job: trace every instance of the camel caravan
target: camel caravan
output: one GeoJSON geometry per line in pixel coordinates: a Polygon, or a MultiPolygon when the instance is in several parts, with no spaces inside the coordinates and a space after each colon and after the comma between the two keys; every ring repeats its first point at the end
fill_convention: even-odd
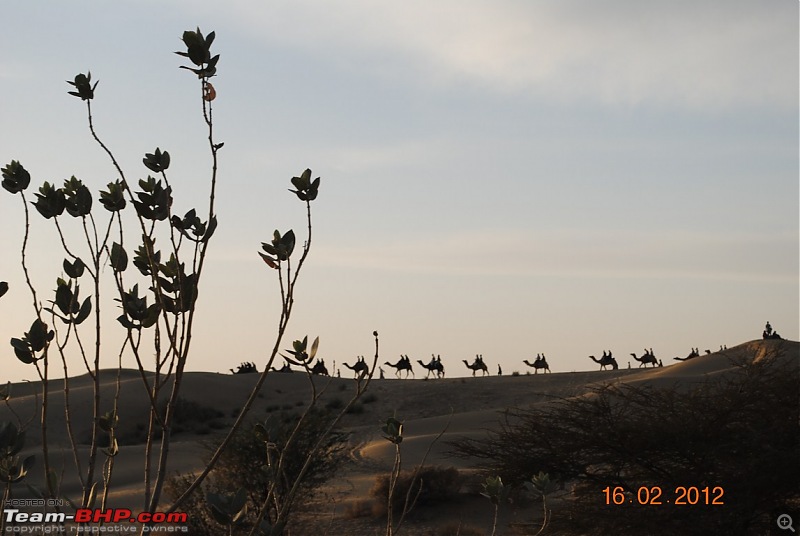
{"type": "MultiPolygon", "coordinates": [[[[417,359],[417,364],[428,372],[423,379],[445,379],[445,368],[440,355],[433,354],[427,363],[417,359]]],[[[401,354],[399,360],[394,363],[387,361],[383,364],[395,369],[395,378],[416,378],[412,362],[408,355],[401,354]]],[[[662,360],[657,358],[652,348],[645,348],[640,356],[635,353],[628,354],[639,364],[639,368],[655,368],[664,366],[662,360]]],[[[599,365],[601,370],[619,370],[619,365],[611,350],[603,350],[602,356],[598,358],[593,355],[587,357],[599,365]]],[[[476,354],[472,362],[462,359],[463,364],[472,372],[474,378],[480,370],[481,377],[490,375],[489,368],[485,362],[482,354],[476,354]]],[[[523,359],[521,363],[533,369],[533,374],[538,374],[540,370],[545,375],[551,372],[545,353],[538,353],[534,361],[523,359]]],[[[343,361],[344,367],[353,371],[355,379],[360,380],[370,374],[370,367],[363,356],[358,356],[353,366],[343,361]]],[[[309,374],[331,376],[323,360],[318,358],[313,365],[304,366],[309,374]]],[[[234,374],[258,373],[258,369],[253,362],[243,362],[235,369],[228,369],[234,374]]],[[[762,339],[783,339],[772,327],[768,321],[762,333],[762,339]]],[[[684,357],[674,356],[675,361],[688,361],[702,356],[699,348],[692,347],[689,353],[684,357]]],[[[288,361],[279,369],[272,367],[271,372],[290,373],[295,372],[288,361]]],[[[384,367],[378,367],[380,379],[385,379],[384,367]]],[[[497,364],[497,375],[502,376],[502,367],[497,364]]],[[[727,351],[727,345],[720,345],[719,352],[727,351]]],[[[337,377],[341,377],[340,372],[333,363],[337,377]]],[[[705,355],[712,354],[711,350],[705,349],[705,355]]],[[[632,363],[628,360],[628,370],[632,363]]],[[[513,376],[518,376],[519,372],[514,372],[513,376]]]]}

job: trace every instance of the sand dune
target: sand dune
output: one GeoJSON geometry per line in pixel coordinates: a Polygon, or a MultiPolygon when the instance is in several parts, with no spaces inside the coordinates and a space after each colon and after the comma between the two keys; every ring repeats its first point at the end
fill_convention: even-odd
{"type": "MultiPolygon", "coordinates": [[[[786,350],[783,358],[799,366],[798,343],[787,341],[751,341],[729,349],[682,362],[664,360],[666,367],[531,375],[427,380],[374,379],[369,389],[374,400],[363,405],[363,413],[346,416],[342,425],[352,432],[354,462],[328,492],[340,495],[340,501],[355,500],[367,493],[376,473],[390,470],[394,454],[393,446],[381,437],[380,424],[393,415],[404,421],[405,438],[402,445],[405,467],[419,463],[435,437],[447,426],[447,433],[429,452],[427,464],[464,465],[464,461],[449,459],[444,441],[462,435],[477,437],[496,425],[502,411],[510,407],[521,407],[584,394],[589,388],[609,382],[661,385],[689,384],[725,374],[734,368],[732,361],[766,359],[778,349],[786,350]]],[[[257,379],[256,375],[228,375],[192,372],[185,375],[182,398],[215,409],[219,428],[231,424],[257,379]]],[[[260,392],[252,415],[263,419],[269,411],[297,409],[307,405],[312,390],[304,374],[270,374],[260,392]]],[[[141,509],[143,445],[123,444],[115,463],[110,505],[141,509]]],[[[77,498],[78,488],[66,435],[66,422],[64,414],[63,380],[52,381],[48,423],[54,463],[65,468],[65,494],[77,498]]],[[[146,423],[148,403],[138,370],[122,370],[120,374],[119,433],[121,437],[134,435],[146,423]]],[[[177,434],[173,439],[169,471],[191,472],[202,467],[205,451],[200,442],[210,438],[214,430],[206,430],[201,435],[177,434]]],[[[92,383],[87,374],[70,380],[70,404],[73,409],[72,425],[77,438],[85,440],[91,423],[92,383]]],[[[32,394],[39,386],[33,382],[12,385],[11,408],[24,419],[35,417],[29,426],[26,452],[40,456],[38,445],[41,439],[34,403],[37,398],[32,394]]],[[[320,404],[348,400],[354,391],[355,381],[351,379],[315,377],[317,388],[326,388],[320,404]]],[[[109,411],[117,386],[117,371],[104,371],[101,378],[102,410],[109,411]]],[[[35,484],[42,481],[42,467],[38,462],[28,481],[35,484]]],[[[16,420],[9,408],[0,405],[0,420],[16,420]]]]}

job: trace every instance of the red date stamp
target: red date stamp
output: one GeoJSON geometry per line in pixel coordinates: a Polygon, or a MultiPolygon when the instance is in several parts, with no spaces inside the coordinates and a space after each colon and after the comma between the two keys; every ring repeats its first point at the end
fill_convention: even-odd
{"type": "Polygon", "coordinates": [[[691,506],[696,505],[713,506],[724,505],[724,489],[720,486],[711,487],[683,486],[678,486],[671,491],[665,491],[659,486],[641,486],[633,490],[626,490],[623,486],[609,487],[602,489],[606,505],[620,505],[627,504],[650,505],[656,506],[663,505],[691,506]]]}

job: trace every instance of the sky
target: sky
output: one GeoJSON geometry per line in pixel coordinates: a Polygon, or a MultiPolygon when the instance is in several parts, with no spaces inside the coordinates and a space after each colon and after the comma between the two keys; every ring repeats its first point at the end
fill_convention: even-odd
{"type": "MultiPolygon", "coordinates": [[[[88,134],[85,105],[69,95],[66,81],[87,70],[99,81],[93,106],[95,126],[132,181],[148,174],[140,159],[157,147],[170,152],[176,213],[207,204],[210,163],[195,77],[180,68],[183,30],[216,31],[212,52],[219,53],[214,120],[221,148],[217,198],[218,230],[209,248],[188,370],[225,372],[245,360],[262,367],[274,342],[280,308],[278,278],[256,255],[275,229],[293,228],[304,241],[305,207],[288,191],[290,179],[309,167],[322,183],[313,211],[313,247],[297,286],[294,312],[283,348],[296,338],[320,336],[320,355],[329,366],[374,354],[373,330],[380,332],[381,362],[442,356],[448,377],[471,374],[461,361],[482,353],[491,373],[528,370],[522,362],[544,352],[554,373],[597,369],[587,356],[611,350],[625,368],[629,354],[651,347],[667,366],[694,348],[716,350],[760,337],[766,320],[785,338],[799,340],[799,269],[798,3],[794,1],[478,1],[398,2],[242,1],[104,2],[79,0],[67,3],[5,2],[0,42],[0,165],[18,159],[33,175],[28,200],[44,181],[60,184],[74,174],[96,192],[118,177],[106,156],[88,134]]],[[[35,315],[19,261],[24,225],[20,198],[2,190],[0,198],[0,277],[11,289],[0,301],[0,382],[37,379],[34,369],[16,360],[8,340],[27,331],[35,315]]],[[[33,281],[45,303],[62,271],[63,254],[52,224],[34,214],[27,252],[33,281]]],[[[104,301],[103,360],[114,367],[124,332],[114,319],[119,313],[110,291],[104,301]]],[[[76,250],[81,238],[74,226],[66,231],[76,250]]],[[[70,374],[82,372],[76,353],[70,374]]]]}

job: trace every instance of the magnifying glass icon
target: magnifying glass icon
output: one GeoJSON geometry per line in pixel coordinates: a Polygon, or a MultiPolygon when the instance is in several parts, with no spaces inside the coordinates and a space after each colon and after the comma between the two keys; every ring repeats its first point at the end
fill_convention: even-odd
{"type": "Polygon", "coordinates": [[[785,530],[787,529],[794,533],[796,532],[793,526],[793,520],[791,516],[787,514],[781,514],[777,519],[777,524],[780,529],[785,530]]]}

